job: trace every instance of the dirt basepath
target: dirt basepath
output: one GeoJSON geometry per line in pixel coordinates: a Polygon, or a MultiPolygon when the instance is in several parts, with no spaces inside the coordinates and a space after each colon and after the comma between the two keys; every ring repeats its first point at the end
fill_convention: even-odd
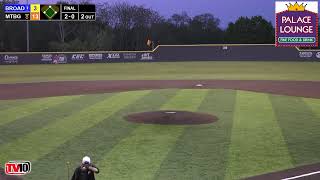
{"type": "Polygon", "coordinates": [[[0,84],[0,99],[17,99],[30,98],[54,96],[70,95],[89,94],[111,92],[115,92],[135,90],[159,89],[176,88],[214,89],[215,88],[226,89],[245,90],[259,92],[278,94],[282,95],[297,96],[315,98],[320,98],[320,82],[306,81],[273,81],[251,80],[106,80],[104,81],[75,81],[53,82],[29,83],[7,84],[0,84]],[[203,86],[195,86],[200,83],[203,86]]]}

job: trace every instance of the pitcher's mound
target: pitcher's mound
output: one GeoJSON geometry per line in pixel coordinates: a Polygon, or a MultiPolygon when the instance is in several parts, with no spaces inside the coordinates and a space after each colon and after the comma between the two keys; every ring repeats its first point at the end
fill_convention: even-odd
{"type": "Polygon", "coordinates": [[[137,113],[131,114],[125,117],[128,121],[136,123],[156,124],[167,125],[190,125],[203,124],[207,124],[212,123],[218,120],[219,119],[215,116],[208,114],[199,113],[184,111],[179,111],[167,110],[165,111],[159,111],[147,112],[137,113]]]}

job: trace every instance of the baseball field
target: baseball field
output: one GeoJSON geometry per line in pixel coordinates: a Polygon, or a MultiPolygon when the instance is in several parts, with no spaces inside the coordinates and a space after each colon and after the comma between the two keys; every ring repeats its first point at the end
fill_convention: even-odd
{"type": "Polygon", "coordinates": [[[158,180],[199,179],[223,179],[227,180],[251,178],[256,179],[287,179],[320,178],[320,63],[312,62],[181,62],[179,63],[150,63],[39,65],[0,66],[0,167],[10,160],[28,160],[32,162],[32,172],[22,178],[29,180],[66,180],[80,163],[83,156],[88,155],[101,171],[95,178],[99,180],[115,179],[158,180]],[[201,124],[175,123],[175,116],[181,111],[211,115],[217,118],[214,122],[201,124]],[[137,123],[127,121],[126,117],[135,113],[157,112],[164,112],[163,118],[167,118],[165,124],[149,123],[137,123]]]}

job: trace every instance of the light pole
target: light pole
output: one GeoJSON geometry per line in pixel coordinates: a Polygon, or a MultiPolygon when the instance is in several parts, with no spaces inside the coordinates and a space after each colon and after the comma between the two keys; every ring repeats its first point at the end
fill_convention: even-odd
{"type": "MultiPolygon", "coordinates": [[[[27,33],[27,51],[28,53],[30,49],[29,48],[29,21],[28,19],[26,23],[27,33]]],[[[25,0],[27,1],[27,6],[29,4],[29,0],[25,0]]]]}

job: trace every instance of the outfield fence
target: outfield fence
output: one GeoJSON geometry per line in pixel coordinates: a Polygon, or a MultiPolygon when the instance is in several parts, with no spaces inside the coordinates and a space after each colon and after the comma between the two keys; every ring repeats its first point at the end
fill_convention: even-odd
{"type": "Polygon", "coordinates": [[[116,63],[139,62],[165,62],[188,61],[316,61],[320,62],[320,50],[301,50],[298,48],[283,48],[276,47],[272,44],[203,44],[199,45],[160,45],[151,51],[100,51],[78,52],[28,52],[30,53],[22,52],[0,52],[0,64],[4,65],[9,64],[50,64],[95,63],[116,63]]]}

